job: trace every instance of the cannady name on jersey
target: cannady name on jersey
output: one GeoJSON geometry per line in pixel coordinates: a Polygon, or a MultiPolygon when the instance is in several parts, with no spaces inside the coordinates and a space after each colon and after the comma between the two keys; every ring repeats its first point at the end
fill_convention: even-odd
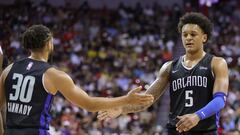
{"type": "Polygon", "coordinates": [[[176,90],[184,88],[190,86],[206,87],[205,88],[207,87],[207,77],[199,76],[187,76],[189,77],[184,77],[176,79],[172,81],[172,87],[173,91],[177,91],[176,90]]]}
{"type": "Polygon", "coordinates": [[[8,102],[8,112],[16,113],[20,114],[29,116],[27,115],[29,115],[32,108],[32,106],[22,104],[10,102],[8,102]]]}

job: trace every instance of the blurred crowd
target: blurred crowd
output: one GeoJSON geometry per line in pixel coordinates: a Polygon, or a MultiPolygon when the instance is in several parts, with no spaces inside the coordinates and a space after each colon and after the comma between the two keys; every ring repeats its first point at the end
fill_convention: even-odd
{"type": "MultiPolygon", "coordinates": [[[[109,97],[114,96],[114,97],[126,94],[129,89],[142,84],[146,90],[154,80],[162,64],[180,55],[179,50],[182,46],[180,36],[177,30],[177,25],[179,18],[183,13],[191,11],[201,11],[211,19],[214,24],[214,28],[212,40],[206,46],[206,51],[225,58],[227,60],[229,67],[230,84],[226,107],[221,114],[219,133],[226,135],[235,134],[239,134],[240,128],[240,57],[240,2],[237,0],[221,0],[220,2],[208,7],[185,1],[183,7],[175,4],[170,7],[162,7],[156,3],[152,6],[144,6],[139,3],[134,7],[128,7],[121,3],[117,9],[108,9],[105,7],[101,9],[91,9],[86,1],[78,8],[60,7],[56,8],[46,3],[41,3],[36,5],[26,1],[22,2],[18,1],[13,5],[6,6],[0,5],[0,43],[9,61],[11,62],[22,57],[27,56],[28,52],[21,48],[21,34],[27,27],[33,24],[44,24],[53,30],[55,50],[50,61],[53,64],[70,75],[76,83],[84,89],[89,95],[109,97]]],[[[51,133],[54,135],[101,135],[157,135],[164,134],[165,126],[157,124],[158,114],[165,110],[159,110],[160,100],[147,110],[139,113],[123,115],[116,119],[105,122],[96,120],[96,113],[90,113],[77,107],[64,99],[61,94],[57,94],[53,103],[52,110],[53,119],[51,125],[51,133]]]]}

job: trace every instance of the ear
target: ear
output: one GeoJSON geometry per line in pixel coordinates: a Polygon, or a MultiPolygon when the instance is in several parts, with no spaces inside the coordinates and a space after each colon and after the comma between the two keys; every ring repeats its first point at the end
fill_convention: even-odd
{"type": "Polygon", "coordinates": [[[50,44],[48,40],[46,43],[46,49],[49,50],[50,48],[50,44]]]}
{"type": "Polygon", "coordinates": [[[48,40],[45,44],[45,48],[44,46],[45,51],[50,50],[51,49],[50,42],[48,40]]]}
{"type": "Polygon", "coordinates": [[[51,39],[47,42],[46,43],[46,49],[48,50],[52,50],[53,48],[52,43],[52,39],[51,39]]]}
{"type": "Polygon", "coordinates": [[[203,43],[206,43],[207,39],[207,34],[204,34],[203,37],[203,43]]]}

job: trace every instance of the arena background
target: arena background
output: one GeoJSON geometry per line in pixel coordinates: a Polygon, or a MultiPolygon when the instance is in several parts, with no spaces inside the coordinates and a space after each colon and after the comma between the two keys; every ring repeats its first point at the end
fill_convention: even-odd
{"type": "MultiPolygon", "coordinates": [[[[209,17],[213,21],[214,25],[213,37],[206,47],[206,51],[225,58],[229,66],[229,70],[230,84],[226,107],[222,111],[221,116],[219,133],[223,135],[240,135],[240,76],[239,72],[240,62],[240,0],[131,0],[87,0],[89,1],[78,0],[0,0],[0,43],[7,58],[10,63],[17,59],[26,56],[27,52],[21,48],[21,34],[27,27],[33,24],[43,24],[51,28],[54,34],[54,38],[55,52],[53,56],[53,64],[69,74],[88,94],[96,96],[119,96],[127,93],[129,89],[138,85],[142,85],[146,88],[155,78],[158,71],[164,62],[179,56],[184,53],[179,34],[177,31],[177,24],[180,16],[184,13],[192,11],[196,11],[201,12],[209,17]]],[[[67,101],[58,93],[55,99],[52,108],[52,112],[53,118],[51,124],[51,133],[54,135],[164,135],[166,130],[165,125],[167,120],[169,105],[169,96],[167,91],[154,105],[144,112],[120,116],[119,118],[106,122],[96,120],[96,113],[90,113],[75,106],[67,101]]]]}

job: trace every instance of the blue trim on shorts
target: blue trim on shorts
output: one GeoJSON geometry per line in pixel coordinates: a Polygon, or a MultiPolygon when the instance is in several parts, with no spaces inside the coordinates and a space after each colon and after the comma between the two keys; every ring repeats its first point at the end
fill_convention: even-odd
{"type": "Polygon", "coordinates": [[[49,123],[51,119],[51,117],[49,113],[48,113],[51,106],[51,102],[53,97],[53,95],[49,94],[48,95],[45,101],[44,108],[41,114],[40,119],[40,123],[41,129],[39,129],[39,134],[42,135],[46,135],[44,134],[48,135],[49,133],[45,130],[43,129],[48,129],[49,127],[49,123]]]}

